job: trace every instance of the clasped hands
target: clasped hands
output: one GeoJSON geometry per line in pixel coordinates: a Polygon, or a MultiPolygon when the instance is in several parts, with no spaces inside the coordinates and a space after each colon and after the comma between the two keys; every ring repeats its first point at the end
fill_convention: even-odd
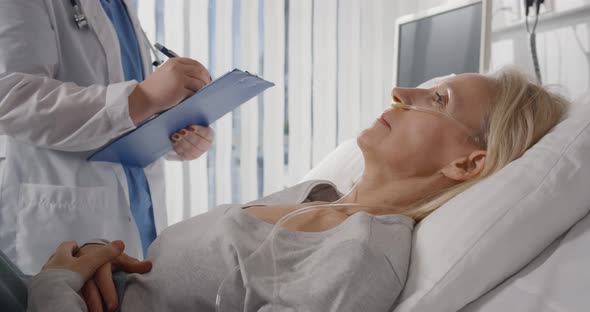
{"type": "Polygon", "coordinates": [[[108,311],[114,311],[119,304],[117,294],[112,277],[113,272],[122,271],[129,273],[138,273],[142,274],[150,271],[153,264],[149,261],[140,261],[127,255],[123,251],[125,247],[123,242],[117,240],[105,245],[97,244],[89,244],[78,249],[77,243],[72,241],[62,243],[55,252],[49,259],[42,270],[57,269],[69,270],[78,273],[83,279],[85,283],[82,289],[82,295],[90,312],[102,312],[103,308],[101,298],[102,297],[107,307],[108,311]]]}

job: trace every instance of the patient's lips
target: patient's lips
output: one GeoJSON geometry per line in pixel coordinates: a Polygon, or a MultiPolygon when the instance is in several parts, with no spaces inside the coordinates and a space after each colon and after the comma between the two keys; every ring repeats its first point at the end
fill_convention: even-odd
{"type": "Polygon", "coordinates": [[[391,129],[391,127],[389,123],[385,118],[384,114],[382,114],[378,119],[379,123],[380,122],[390,129],[391,129]]]}

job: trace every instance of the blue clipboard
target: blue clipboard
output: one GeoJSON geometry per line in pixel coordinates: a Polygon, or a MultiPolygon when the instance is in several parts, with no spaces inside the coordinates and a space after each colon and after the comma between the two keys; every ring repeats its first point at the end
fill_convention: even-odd
{"type": "Polygon", "coordinates": [[[138,126],[137,128],[124,135],[97,151],[88,158],[89,161],[101,161],[119,163],[126,166],[143,168],[155,161],[173,149],[170,136],[175,132],[190,125],[208,126],[221,117],[275,84],[244,71],[235,69],[217,79],[177,105],[138,126]]]}

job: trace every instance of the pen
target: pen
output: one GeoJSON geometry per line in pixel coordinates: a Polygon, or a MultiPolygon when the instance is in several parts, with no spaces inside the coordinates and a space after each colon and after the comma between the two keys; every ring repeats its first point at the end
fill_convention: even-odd
{"type": "Polygon", "coordinates": [[[155,48],[165,55],[170,58],[178,57],[178,55],[174,52],[173,51],[168,49],[162,45],[158,43],[154,44],[155,48]]]}

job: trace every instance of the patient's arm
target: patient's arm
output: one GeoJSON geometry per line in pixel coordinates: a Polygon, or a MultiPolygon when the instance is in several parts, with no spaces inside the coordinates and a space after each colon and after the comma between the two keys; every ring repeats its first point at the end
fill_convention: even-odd
{"type": "Polygon", "coordinates": [[[32,312],[52,311],[53,312],[67,312],[88,311],[85,302],[78,294],[84,283],[82,276],[78,273],[63,269],[47,269],[33,277],[29,290],[27,311],[32,312]]]}

